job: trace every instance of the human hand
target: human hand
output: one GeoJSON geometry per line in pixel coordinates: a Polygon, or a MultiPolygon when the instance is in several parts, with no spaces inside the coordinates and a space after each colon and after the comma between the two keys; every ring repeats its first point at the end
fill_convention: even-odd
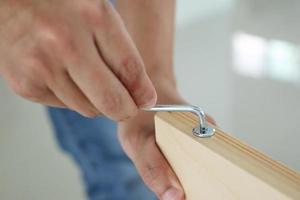
{"type": "MultiPolygon", "coordinates": [[[[120,122],[118,126],[118,134],[120,142],[123,148],[135,165],[139,173],[147,186],[162,200],[184,200],[184,193],[178,179],[156,144],[155,140],[154,113],[149,113],[141,112],[136,116],[126,121],[120,122]]],[[[186,103],[177,92],[175,88],[164,85],[156,86],[156,88],[158,95],[158,103],[179,104],[186,104],[186,103]]],[[[214,120],[208,116],[207,120],[211,123],[215,124],[214,120]]]]}
{"type": "Polygon", "coordinates": [[[114,120],[122,120],[135,115],[139,108],[153,106],[156,101],[156,92],[145,71],[143,61],[125,28],[121,19],[110,3],[104,0],[95,1],[77,0],[43,0],[1,0],[0,5],[0,73],[16,93],[29,100],[52,106],[67,107],[89,117],[95,116],[102,113],[114,120]]]}

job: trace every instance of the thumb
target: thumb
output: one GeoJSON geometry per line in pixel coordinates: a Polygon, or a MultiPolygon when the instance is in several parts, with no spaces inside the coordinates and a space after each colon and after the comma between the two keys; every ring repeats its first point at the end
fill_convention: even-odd
{"type": "Polygon", "coordinates": [[[135,144],[121,142],[125,151],[134,163],[138,171],[146,185],[158,196],[160,200],[184,200],[184,193],[178,179],[159,149],[156,144],[153,130],[148,133],[145,132],[145,128],[144,130],[137,135],[141,136],[135,140],[135,144]]]}

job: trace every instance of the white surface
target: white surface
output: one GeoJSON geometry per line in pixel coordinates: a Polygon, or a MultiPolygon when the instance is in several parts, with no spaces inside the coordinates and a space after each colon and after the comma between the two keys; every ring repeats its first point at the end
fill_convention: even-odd
{"type": "Polygon", "coordinates": [[[61,200],[65,199],[80,200],[84,199],[83,189],[79,180],[79,173],[70,158],[65,156],[58,148],[54,140],[51,128],[47,118],[43,107],[38,105],[33,104],[15,96],[4,86],[3,80],[0,79],[0,171],[0,199],[7,200],[61,200]]]}
{"type": "Polygon", "coordinates": [[[182,26],[196,22],[204,18],[205,18],[225,12],[229,9],[234,5],[235,0],[177,0],[177,21],[176,21],[178,26],[182,26]]]}
{"type": "MultiPolygon", "coordinates": [[[[286,41],[300,47],[300,28],[294,20],[300,18],[300,14],[296,8],[300,8],[300,2],[293,0],[283,1],[259,0],[255,1],[249,0],[242,0],[223,12],[184,26],[180,26],[177,33],[176,60],[176,70],[180,91],[191,102],[202,107],[216,119],[218,124],[225,130],[231,133],[245,142],[264,152],[273,158],[286,164],[290,167],[300,171],[300,150],[299,146],[300,136],[300,131],[298,126],[300,117],[300,84],[293,84],[294,80],[288,82],[264,77],[252,78],[251,74],[242,76],[235,72],[232,62],[232,39],[236,32],[244,32],[264,38],[286,41]]],[[[300,70],[300,61],[297,69],[300,70]]]]}

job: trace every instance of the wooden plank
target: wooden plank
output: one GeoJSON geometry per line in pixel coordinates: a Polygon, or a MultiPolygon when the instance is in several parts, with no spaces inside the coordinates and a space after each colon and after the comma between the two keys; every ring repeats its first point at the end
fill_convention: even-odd
{"type": "Polygon", "coordinates": [[[155,118],[156,128],[156,140],[158,145],[177,175],[185,191],[187,200],[199,200],[203,199],[212,200],[233,200],[237,199],[248,200],[287,200],[289,199],[300,200],[300,174],[277,162],[247,145],[242,143],[231,136],[216,128],[216,134],[210,138],[199,138],[193,135],[191,131],[198,123],[196,116],[188,113],[166,113],[158,113],[155,118]]]}

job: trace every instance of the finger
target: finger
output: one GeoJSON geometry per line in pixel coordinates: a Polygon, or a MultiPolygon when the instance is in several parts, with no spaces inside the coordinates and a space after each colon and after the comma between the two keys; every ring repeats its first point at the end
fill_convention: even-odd
{"type": "Polygon", "coordinates": [[[42,104],[48,106],[63,108],[64,108],[68,107],[58,98],[55,95],[50,89],[46,87],[42,88],[40,86],[36,86],[32,85],[33,86],[28,86],[28,82],[27,84],[26,82],[27,86],[16,86],[16,83],[12,83],[12,84],[9,83],[13,89],[15,93],[24,98],[33,102],[42,104]]]}
{"type": "Polygon", "coordinates": [[[62,70],[56,73],[49,82],[49,86],[55,95],[69,108],[78,112],[83,115],[87,117],[94,117],[98,115],[100,115],[100,111],[98,111],[88,99],[81,91],[73,81],[70,77],[68,73],[62,70]]]}
{"type": "Polygon", "coordinates": [[[217,125],[215,119],[214,121],[214,117],[213,119],[210,115],[206,115],[206,120],[210,123],[214,125],[217,125]]]}
{"type": "Polygon", "coordinates": [[[95,34],[96,43],[99,51],[99,55],[101,55],[106,63],[120,80],[127,89],[134,100],[138,107],[143,108],[152,107],[156,102],[157,96],[154,87],[151,82],[147,74],[141,57],[138,52],[125,27],[121,19],[117,13],[111,6],[109,3],[104,3],[105,5],[100,6],[100,8],[104,14],[104,16],[107,21],[105,24],[103,23],[97,25],[94,30],[95,34]]]}
{"type": "Polygon", "coordinates": [[[54,93],[53,93],[49,88],[45,94],[42,98],[38,100],[36,99],[37,100],[32,100],[32,101],[43,104],[44,105],[54,107],[63,108],[67,108],[67,107],[60,99],[56,97],[54,93]]]}
{"type": "MultiPolygon", "coordinates": [[[[89,44],[89,46],[87,41],[81,45],[86,55],[81,56],[83,57],[80,63],[74,63],[73,62],[73,66],[68,68],[68,72],[73,80],[84,93],[90,101],[97,109],[110,118],[117,121],[123,120],[135,115],[137,112],[137,108],[134,102],[126,89],[122,84],[109,69],[101,59],[98,54],[95,48],[92,39],[89,44]],[[86,44],[87,48],[83,48],[86,44]]],[[[72,65],[70,62],[69,66],[72,65]]]]}
{"type": "Polygon", "coordinates": [[[28,100],[45,105],[55,107],[65,108],[66,106],[63,102],[58,99],[55,95],[46,85],[41,83],[35,79],[24,74],[20,71],[14,70],[10,71],[4,71],[5,75],[3,76],[6,80],[7,82],[16,94],[28,100]]]}
{"type": "MultiPolygon", "coordinates": [[[[31,72],[31,76],[33,74],[39,79],[35,78],[42,84],[46,84],[51,90],[58,99],[65,104],[68,108],[78,112],[87,117],[94,117],[101,114],[86,97],[77,86],[70,77],[66,69],[66,59],[73,59],[76,49],[74,45],[77,43],[73,42],[74,38],[74,34],[73,36],[61,30],[59,31],[53,28],[51,30],[47,30],[43,35],[37,35],[37,40],[41,46],[34,46],[31,51],[27,51],[27,63],[29,56],[30,65],[35,66],[31,72]]],[[[27,41],[27,46],[34,44],[30,44],[31,40],[27,41]]],[[[24,73],[28,73],[28,71],[24,73]]]]}
{"type": "MultiPolygon", "coordinates": [[[[154,136],[154,132],[150,132],[147,137],[140,136],[144,138],[138,140],[137,146],[127,145],[123,145],[124,149],[129,156],[133,161],[139,173],[146,184],[160,199],[165,200],[184,200],[184,193],[178,180],[175,174],[162,154],[158,148],[155,142],[154,136]]],[[[144,134],[143,132],[138,135],[144,134]]]]}
{"type": "Polygon", "coordinates": [[[42,95],[39,91],[40,94],[36,96],[28,95],[24,93],[20,95],[22,96],[29,100],[33,102],[42,104],[48,106],[62,108],[67,108],[67,106],[58,98],[55,95],[50,89],[44,89],[42,93],[42,95]]]}

